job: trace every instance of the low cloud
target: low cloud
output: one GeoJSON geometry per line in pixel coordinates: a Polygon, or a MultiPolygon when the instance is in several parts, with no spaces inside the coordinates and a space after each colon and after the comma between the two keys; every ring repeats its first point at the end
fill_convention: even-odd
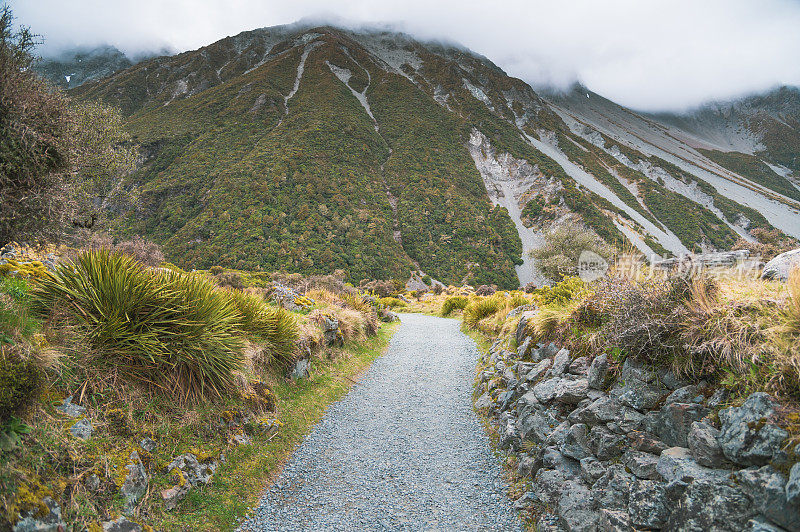
{"type": "Polygon", "coordinates": [[[713,99],[726,99],[784,84],[800,85],[800,3],[793,0],[704,0],[661,0],[642,2],[638,0],[577,0],[572,2],[509,0],[505,2],[405,0],[373,1],[300,0],[275,2],[258,0],[179,0],[175,1],[149,0],[102,2],[98,0],[19,0],[9,2],[19,21],[44,37],[41,53],[49,56],[69,47],[111,44],[132,55],[164,49],[179,51],[195,49],[226,36],[254,28],[289,23],[302,19],[333,20],[345,25],[389,23],[422,39],[454,40],[491,59],[509,73],[537,86],[549,84],[564,87],[576,81],[615,101],[641,110],[683,110],[713,99]]]}

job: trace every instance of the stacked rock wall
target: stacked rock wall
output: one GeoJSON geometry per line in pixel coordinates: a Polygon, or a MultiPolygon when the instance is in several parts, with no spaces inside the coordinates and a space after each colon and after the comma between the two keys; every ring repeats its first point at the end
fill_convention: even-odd
{"type": "Polygon", "coordinates": [[[500,339],[481,358],[478,370],[476,408],[487,414],[500,435],[500,448],[518,456],[518,474],[531,480],[532,488],[517,501],[517,508],[533,507],[539,515],[537,526],[540,531],[724,530],[753,531],[800,530],[800,465],[788,432],[776,422],[777,402],[766,393],[752,393],[741,406],[728,406],[725,390],[682,381],[668,371],[651,369],[630,359],[618,364],[602,355],[592,359],[572,357],[569,351],[553,344],[535,345],[525,335],[525,318],[517,330],[517,351],[505,350],[500,339]]]}

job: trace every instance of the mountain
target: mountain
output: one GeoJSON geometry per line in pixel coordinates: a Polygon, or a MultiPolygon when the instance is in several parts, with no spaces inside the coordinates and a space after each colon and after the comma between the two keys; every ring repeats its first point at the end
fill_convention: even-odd
{"type": "Polygon", "coordinates": [[[404,277],[415,268],[446,282],[495,283],[505,288],[541,278],[527,252],[540,244],[542,230],[567,217],[578,217],[609,242],[630,243],[647,253],[674,254],[701,248],[728,249],[739,237],[754,240],[753,229],[779,230],[800,238],[797,190],[787,177],[744,175],[711,159],[682,136],[690,133],[624,108],[578,86],[566,93],[537,94],[527,83],[509,76],[486,58],[452,44],[419,41],[400,33],[293,25],[244,32],[191,52],[149,59],[103,79],[86,83],[70,91],[76,99],[100,99],[122,109],[130,131],[143,147],[142,167],[125,182],[140,191],[140,207],[116,219],[119,230],[149,235],[163,245],[169,259],[181,265],[200,267],[219,265],[319,273],[343,267],[354,281],[364,277],[404,277]]]}
{"type": "Polygon", "coordinates": [[[34,70],[55,86],[65,89],[73,88],[87,82],[104,78],[118,71],[132,66],[134,62],[118,49],[112,46],[102,46],[94,48],[78,48],[67,50],[53,57],[43,57],[38,59],[34,66],[34,70]]]}

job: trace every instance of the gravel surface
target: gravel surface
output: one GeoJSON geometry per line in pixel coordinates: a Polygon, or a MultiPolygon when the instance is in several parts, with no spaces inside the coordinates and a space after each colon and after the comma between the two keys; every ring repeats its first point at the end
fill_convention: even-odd
{"type": "Polygon", "coordinates": [[[521,530],[519,519],[506,495],[499,463],[490,449],[490,442],[472,408],[471,391],[478,354],[475,343],[461,332],[457,320],[406,314],[388,349],[341,401],[333,404],[291,458],[284,471],[243,524],[242,530],[296,531],[303,530],[521,530]]]}

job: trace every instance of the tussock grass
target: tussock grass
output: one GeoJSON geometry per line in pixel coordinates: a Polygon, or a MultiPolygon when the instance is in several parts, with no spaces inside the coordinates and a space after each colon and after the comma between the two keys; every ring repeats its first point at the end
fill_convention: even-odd
{"type": "Polygon", "coordinates": [[[447,316],[451,315],[454,311],[459,310],[464,310],[469,303],[469,299],[464,296],[451,296],[446,298],[442,305],[440,312],[442,316],[447,316]]]}
{"type": "Polygon", "coordinates": [[[130,256],[99,250],[79,254],[73,263],[59,265],[54,273],[41,281],[31,294],[32,309],[54,325],[73,326],[89,349],[73,351],[70,359],[87,380],[114,381],[117,376],[172,395],[182,401],[193,401],[223,395],[236,387],[235,374],[245,366],[244,348],[248,337],[266,342],[275,360],[286,361],[297,334],[297,328],[292,318],[241,292],[219,290],[211,280],[198,274],[183,274],[167,270],[156,271],[145,268],[130,256]]]}

